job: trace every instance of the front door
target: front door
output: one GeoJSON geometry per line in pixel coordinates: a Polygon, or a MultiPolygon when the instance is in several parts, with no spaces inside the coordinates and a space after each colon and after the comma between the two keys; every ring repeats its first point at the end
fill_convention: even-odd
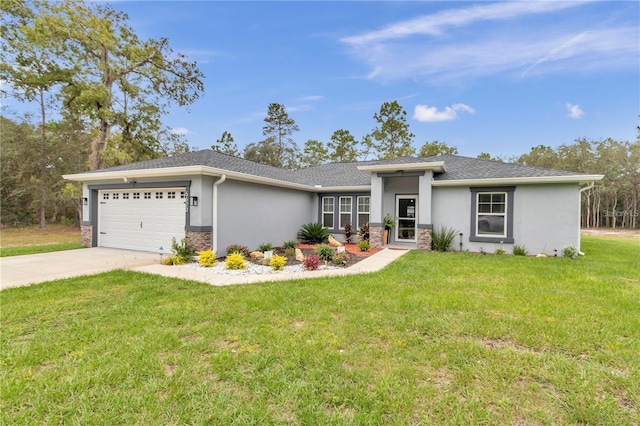
{"type": "Polygon", "coordinates": [[[396,195],[396,218],[397,216],[395,239],[399,242],[417,242],[417,235],[418,199],[417,195],[396,195]]]}

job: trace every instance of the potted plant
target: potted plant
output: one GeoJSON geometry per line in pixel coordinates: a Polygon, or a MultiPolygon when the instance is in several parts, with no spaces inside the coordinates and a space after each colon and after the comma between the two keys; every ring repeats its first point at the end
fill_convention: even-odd
{"type": "Polygon", "coordinates": [[[384,238],[385,244],[388,244],[390,240],[390,233],[391,229],[395,226],[395,222],[391,215],[390,214],[386,214],[383,219],[384,227],[385,227],[384,234],[384,238]]]}

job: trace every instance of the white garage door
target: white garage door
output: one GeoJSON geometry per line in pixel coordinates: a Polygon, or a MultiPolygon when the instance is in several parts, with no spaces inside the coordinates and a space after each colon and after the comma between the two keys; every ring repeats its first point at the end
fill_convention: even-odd
{"type": "Polygon", "coordinates": [[[185,237],[185,221],[186,215],[185,188],[159,188],[157,189],[101,190],[98,194],[98,245],[102,247],[118,248],[145,251],[158,252],[161,246],[167,253],[171,248],[171,240],[175,237],[178,242],[185,237]]]}

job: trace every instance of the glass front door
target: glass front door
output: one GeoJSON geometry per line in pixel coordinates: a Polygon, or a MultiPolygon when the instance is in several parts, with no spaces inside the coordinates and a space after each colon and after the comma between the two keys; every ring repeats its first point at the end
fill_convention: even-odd
{"type": "Polygon", "coordinates": [[[415,242],[417,234],[417,217],[418,210],[417,199],[417,195],[398,195],[396,198],[396,228],[395,239],[399,242],[415,242]]]}

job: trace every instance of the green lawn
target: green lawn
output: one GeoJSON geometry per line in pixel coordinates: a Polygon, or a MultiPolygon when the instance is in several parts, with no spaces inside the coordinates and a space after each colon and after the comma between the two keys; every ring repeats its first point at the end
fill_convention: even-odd
{"type": "Polygon", "coordinates": [[[60,243],[36,245],[5,247],[0,247],[0,257],[16,256],[21,255],[35,254],[53,252],[83,248],[81,244],[77,242],[72,242],[70,243],[60,243]]]}
{"type": "Polygon", "coordinates": [[[378,274],[218,288],[199,283],[121,271],[1,292],[0,424],[8,424],[428,424],[575,424],[640,425],[640,244],[636,241],[584,237],[582,248],[588,255],[577,260],[451,253],[410,252],[378,274]]]}

